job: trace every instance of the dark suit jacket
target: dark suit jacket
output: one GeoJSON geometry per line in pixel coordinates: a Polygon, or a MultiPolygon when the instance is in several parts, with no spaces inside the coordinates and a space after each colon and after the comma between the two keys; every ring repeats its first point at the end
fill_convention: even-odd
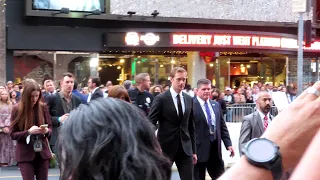
{"type": "MultiPolygon", "coordinates": [[[[56,94],[50,95],[47,98],[47,102],[49,110],[49,114],[50,112],[53,127],[52,130],[52,135],[50,139],[50,145],[55,145],[57,139],[58,133],[58,128],[59,128],[61,124],[58,119],[58,118],[62,116],[67,113],[63,109],[61,97],[59,93],[54,93],[56,94]]],[[[81,103],[81,99],[80,98],[76,96],[72,96],[72,102],[74,106],[74,108],[78,107],[81,103]]]]}
{"type": "Polygon", "coordinates": [[[100,89],[99,87],[91,96],[90,102],[91,101],[99,98],[103,98],[104,97],[103,93],[100,89]]]}
{"type": "MultiPolygon", "coordinates": [[[[197,152],[198,162],[207,162],[209,159],[211,143],[210,142],[210,133],[209,128],[206,117],[199,102],[196,97],[193,100],[194,105],[194,109],[193,111],[195,123],[196,140],[197,152]]],[[[232,144],[227,127],[226,126],[221,109],[220,104],[214,101],[210,100],[209,100],[212,108],[215,114],[216,122],[216,128],[218,147],[217,152],[218,154],[220,159],[222,160],[221,148],[221,140],[223,141],[226,148],[233,145],[232,144]]]]}
{"type": "MultiPolygon", "coordinates": [[[[11,136],[13,140],[17,140],[16,153],[16,158],[17,162],[29,162],[34,160],[36,154],[33,149],[32,137],[31,139],[30,137],[30,143],[28,144],[26,143],[26,139],[28,135],[29,135],[28,130],[20,131],[17,126],[16,126],[12,128],[11,136]]],[[[44,103],[43,108],[43,113],[45,124],[48,124],[48,128],[49,130],[48,134],[44,135],[40,135],[41,140],[42,138],[42,143],[43,149],[40,153],[42,159],[49,159],[51,158],[51,154],[46,139],[51,136],[52,130],[52,125],[50,116],[47,107],[44,103]]],[[[11,122],[13,122],[17,115],[18,108],[18,104],[14,106],[13,105],[11,120],[11,122]]],[[[36,126],[40,126],[41,125],[35,124],[36,126]]]]}
{"type": "Polygon", "coordinates": [[[159,122],[159,127],[157,137],[162,149],[163,153],[173,160],[179,148],[180,142],[186,155],[191,156],[196,153],[195,142],[195,136],[193,116],[193,102],[191,97],[183,92],[183,97],[185,105],[185,112],[182,121],[179,120],[175,106],[169,89],[167,91],[157,96],[153,102],[151,109],[149,113],[149,118],[152,123],[156,126],[157,122],[159,122]]]}

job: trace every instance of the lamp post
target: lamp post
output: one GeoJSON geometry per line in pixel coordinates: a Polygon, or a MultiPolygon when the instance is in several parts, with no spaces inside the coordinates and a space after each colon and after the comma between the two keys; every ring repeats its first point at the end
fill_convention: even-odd
{"type": "Polygon", "coordinates": [[[99,76],[98,72],[97,68],[98,70],[99,62],[99,54],[97,53],[93,53],[95,54],[91,54],[90,57],[91,57],[90,62],[90,76],[99,76]]]}

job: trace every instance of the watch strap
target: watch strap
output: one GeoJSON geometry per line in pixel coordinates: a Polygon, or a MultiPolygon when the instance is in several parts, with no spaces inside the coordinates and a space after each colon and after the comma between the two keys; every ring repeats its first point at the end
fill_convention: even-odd
{"type": "Polygon", "coordinates": [[[272,173],[274,180],[280,180],[282,178],[283,172],[282,162],[282,158],[280,154],[280,152],[278,157],[273,164],[273,165],[270,170],[272,173]]]}

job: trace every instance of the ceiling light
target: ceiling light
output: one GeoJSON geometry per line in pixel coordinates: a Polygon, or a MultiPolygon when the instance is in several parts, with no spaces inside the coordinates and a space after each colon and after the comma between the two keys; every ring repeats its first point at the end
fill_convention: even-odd
{"type": "Polygon", "coordinates": [[[124,59],[120,59],[120,63],[124,63],[126,61],[124,59]]]}

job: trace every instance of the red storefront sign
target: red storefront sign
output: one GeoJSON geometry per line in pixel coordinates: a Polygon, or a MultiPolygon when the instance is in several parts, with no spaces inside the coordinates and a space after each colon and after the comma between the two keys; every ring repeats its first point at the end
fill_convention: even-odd
{"type": "MultiPolygon", "coordinates": [[[[247,47],[256,48],[289,49],[298,49],[297,43],[297,39],[292,38],[278,37],[257,36],[255,35],[225,35],[221,34],[217,35],[211,34],[187,34],[173,33],[171,35],[172,45],[186,47],[221,47],[226,46],[241,47],[245,48],[247,47]]],[[[308,48],[304,47],[305,50],[316,51],[320,51],[320,41],[314,43],[308,48]]]]}

